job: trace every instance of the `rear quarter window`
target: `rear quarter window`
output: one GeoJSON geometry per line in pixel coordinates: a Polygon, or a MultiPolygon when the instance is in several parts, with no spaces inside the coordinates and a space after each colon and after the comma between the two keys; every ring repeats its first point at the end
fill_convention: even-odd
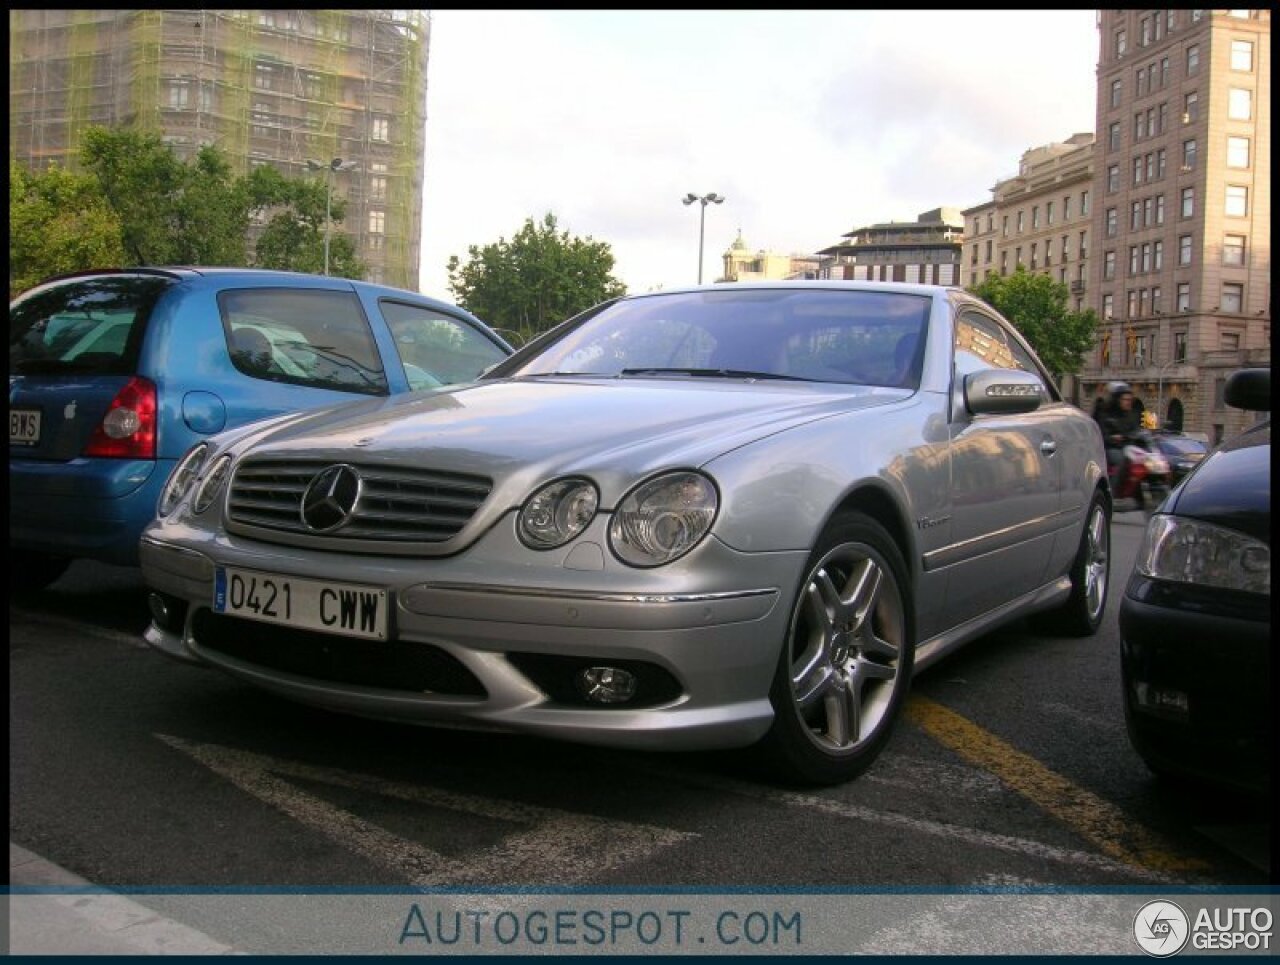
{"type": "Polygon", "coordinates": [[[391,331],[411,388],[419,389],[474,380],[486,369],[505,358],[507,354],[496,342],[463,320],[426,307],[380,298],[379,307],[391,331]]]}
{"type": "Polygon", "coordinates": [[[385,395],[389,392],[385,372],[368,322],[354,293],[325,290],[279,289],[244,289],[222,292],[217,299],[232,365],[252,378],[362,394],[385,395]]]}
{"type": "Polygon", "coordinates": [[[154,276],[112,275],[79,278],[40,287],[14,301],[10,307],[10,374],[134,374],[149,317],[161,295],[177,280],[154,276]]]}

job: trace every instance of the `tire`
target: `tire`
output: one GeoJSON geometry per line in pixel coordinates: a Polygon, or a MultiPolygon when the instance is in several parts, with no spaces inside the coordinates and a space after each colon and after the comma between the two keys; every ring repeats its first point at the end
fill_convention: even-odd
{"type": "Polygon", "coordinates": [[[11,593],[29,593],[45,589],[63,575],[71,563],[71,559],[32,551],[10,549],[9,586],[11,593]]]}
{"type": "Polygon", "coordinates": [[[1109,588],[1110,540],[1110,510],[1103,493],[1096,492],[1087,513],[1079,547],[1070,572],[1071,592],[1067,601],[1059,607],[1040,615],[1036,622],[1043,631],[1060,635],[1082,637],[1094,635],[1103,621],[1109,588]]]}
{"type": "Polygon", "coordinates": [[[914,614],[902,554],[883,527],[860,513],[836,517],[827,527],[813,551],[798,589],[770,693],[775,721],[761,743],[773,773],[793,782],[828,785],[846,782],[866,770],[887,744],[909,687],[914,655],[914,614]]]}

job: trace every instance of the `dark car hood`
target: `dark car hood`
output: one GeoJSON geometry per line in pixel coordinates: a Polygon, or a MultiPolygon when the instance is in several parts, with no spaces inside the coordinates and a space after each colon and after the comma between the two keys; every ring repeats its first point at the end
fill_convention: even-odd
{"type": "Polygon", "coordinates": [[[737,447],[800,424],[855,409],[868,408],[908,398],[907,391],[809,383],[668,379],[538,379],[486,381],[439,392],[418,393],[324,409],[266,429],[252,440],[251,455],[416,466],[492,478],[498,498],[524,499],[531,486],[562,475],[590,474],[600,486],[603,506],[650,472],[666,468],[695,467],[737,447]]]}
{"type": "Polygon", "coordinates": [[[1270,424],[1269,420],[1235,437],[1210,454],[1175,491],[1166,511],[1198,519],[1245,533],[1269,545],[1270,539],[1270,424]]]}

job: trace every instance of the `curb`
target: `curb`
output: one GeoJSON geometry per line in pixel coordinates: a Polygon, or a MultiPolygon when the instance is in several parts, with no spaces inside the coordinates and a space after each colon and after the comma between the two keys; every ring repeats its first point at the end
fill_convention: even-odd
{"type": "Polygon", "coordinates": [[[68,887],[97,888],[92,883],[12,842],[9,849],[8,937],[9,955],[218,955],[241,954],[234,949],[123,896],[109,892],[64,893],[68,887]],[[13,894],[13,887],[49,888],[51,893],[13,894]]]}

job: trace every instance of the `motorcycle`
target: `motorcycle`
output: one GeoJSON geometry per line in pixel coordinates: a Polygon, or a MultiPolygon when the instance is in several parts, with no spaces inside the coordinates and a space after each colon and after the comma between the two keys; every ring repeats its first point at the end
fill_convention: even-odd
{"type": "Polygon", "coordinates": [[[1112,467],[1109,472],[1115,511],[1141,510],[1149,514],[1162,503],[1170,491],[1171,469],[1168,459],[1158,451],[1149,433],[1143,430],[1130,437],[1123,447],[1123,460],[1118,467],[1112,467]]]}

